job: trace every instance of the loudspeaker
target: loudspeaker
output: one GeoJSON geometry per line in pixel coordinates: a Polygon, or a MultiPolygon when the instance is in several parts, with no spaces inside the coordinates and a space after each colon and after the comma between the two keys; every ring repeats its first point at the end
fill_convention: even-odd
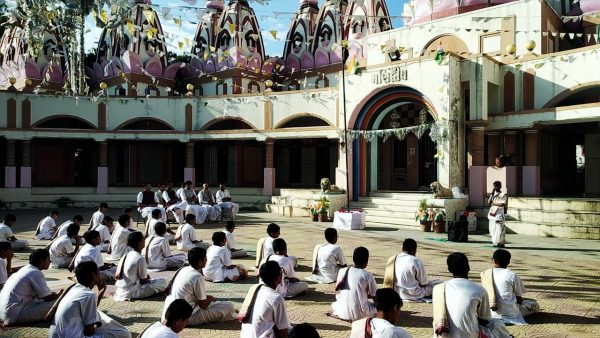
{"type": "Polygon", "coordinates": [[[448,240],[454,242],[468,242],[468,222],[465,216],[460,216],[460,220],[456,222],[448,222],[448,240]]]}

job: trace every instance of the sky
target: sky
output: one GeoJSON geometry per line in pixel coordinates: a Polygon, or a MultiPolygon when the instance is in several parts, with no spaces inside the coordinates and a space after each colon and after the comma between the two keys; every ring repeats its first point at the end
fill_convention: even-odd
{"type": "MultiPolygon", "coordinates": [[[[284,47],[286,35],[291,23],[292,17],[299,7],[298,0],[250,0],[250,5],[254,10],[258,19],[267,55],[274,56],[281,56],[284,47]],[[273,38],[269,31],[277,30],[277,38],[273,38]]],[[[190,51],[191,47],[178,48],[178,41],[184,42],[186,37],[193,40],[196,28],[197,14],[205,5],[205,0],[153,0],[157,12],[164,30],[175,37],[166,40],[170,42],[169,50],[179,54],[190,51]],[[174,19],[182,19],[181,27],[176,26],[174,19]]],[[[100,36],[100,30],[96,28],[93,20],[89,19],[88,24],[89,31],[86,40],[87,49],[97,46],[97,42],[100,36]]],[[[391,16],[401,16],[405,0],[386,0],[391,16]]],[[[392,25],[394,29],[402,26],[402,20],[398,18],[393,20],[392,25]]],[[[319,0],[320,6],[325,0],[319,0]]]]}

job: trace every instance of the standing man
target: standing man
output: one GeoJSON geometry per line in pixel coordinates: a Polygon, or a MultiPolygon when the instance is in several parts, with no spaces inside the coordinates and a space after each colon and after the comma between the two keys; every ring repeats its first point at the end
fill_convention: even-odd
{"type": "Polygon", "coordinates": [[[505,216],[508,206],[508,194],[502,192],[502,185],[500,181],[495,181],[493,184],[493,190],[488,201],[490,208],[488,215],[489,225],[489,230],[493,244],[496,247],[505,248],[505,235],[506,231],[505,224],[505,216]]]}

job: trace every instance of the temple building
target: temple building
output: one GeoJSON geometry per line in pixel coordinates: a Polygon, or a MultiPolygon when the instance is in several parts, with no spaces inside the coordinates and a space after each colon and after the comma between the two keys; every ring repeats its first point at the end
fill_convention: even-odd
{"type": "Polygon", "coordinates": [[[91,95],[77,98],[61,94],[68,78],[59,31],[47,31],[43,50],[36,59],[28,51],[27,34],[18,24],[6,30],[0,40],[0,191],[9,208],[63,205],[91,206],[103,200],[116,205],[132,205],[140,185],[193,180],[196,185],[226,183],[242,205],[303,217],[323,176],[348,192],[352,207],[368,211],[367,223],[389,226],[417,226],[413,216],[420,198],[430,198],[429,187],[435,180],[448,189],[456,187],[469,198],[432,199],[431,205],[453,211],[475,210],[482,221],[479,229],[486,229],[486,202],[493,181],[500,180],[511,198],[507,226],[517,233],[600,239],[600,115],[600,73],[595,70],[600,61],[600,2],[593,0],[410,0],[403,6],[404,27],[394,28],[387,8],[398,4],[383,0],[299,0],[295,15],[291,19],[280,58],[266,55],[260,21],[248,0],[207,0],[194,36],[189,36],[189,60],[169,60],[173,42],[161,23],[161,14],[150,0],[131,0],[131,15],[122,26],[104,28],[94,57],[85,64],[91,95]]]}

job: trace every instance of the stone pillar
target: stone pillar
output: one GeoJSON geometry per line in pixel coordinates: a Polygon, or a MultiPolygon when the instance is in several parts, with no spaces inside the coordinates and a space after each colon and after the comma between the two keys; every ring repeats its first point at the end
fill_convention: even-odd
{"type": "Polygon", "coordinates": [[[541,192],[541,175],[540,164],[541,160],[540,153],[540,140],[539,130],[532,129],[532,130],[525,130],[525,162],[523,168],[523,196],[539,196],[541,192]]]}
{"type": "Polygon", "coordinates": [[[479,126],[475,127],[472,127],[469,134],[469,149],[471,157],[471,165],[469,169],[469,201],[471,206],[481,206],[485,205],[486,193],[487,166],[485,166],[485,160],[484,156],[485,146],[485,127],[479,126]]]}
{"type": "Polygon", "coordinates": [[[195,183],[195,165],[194,161],[195,155],[195,146],[194,142],[190,141],[186,143],[186,166],[184,169],[184,181],[185,181],[189,180],[195,183]]]}
{"type": "Polygon", "coordinates": [[[22,162],[20,170],[20,188],[31,188],[32,184],[31,183],[32,179],[31,156],[31,141],[27,140],[22,142],[22,147],[21,151],[22,155],[22,162]]]}
{"type": "Polygon", "coordinates": [[[99,162],[97,170],[98,175],[97,176],[97,194],[108,194],[108,145],[106,141],[99,143],[99,162]]]}
{"type": "Polygon", "coordinates": [[[6,156],[5,179],[5,188],[16,188],[16,170],[15,153],[16,141],[8,139],[6,147],[6,156]]]}
{"type": "Polygon", "coordinates": [[[268,139],[265,146],[265,155],[266,161],[264,171],[264,182],[263,195],[267,196],[272,195],[275,188],[275,178],[274,155],[274,140],[268,139]]]}

